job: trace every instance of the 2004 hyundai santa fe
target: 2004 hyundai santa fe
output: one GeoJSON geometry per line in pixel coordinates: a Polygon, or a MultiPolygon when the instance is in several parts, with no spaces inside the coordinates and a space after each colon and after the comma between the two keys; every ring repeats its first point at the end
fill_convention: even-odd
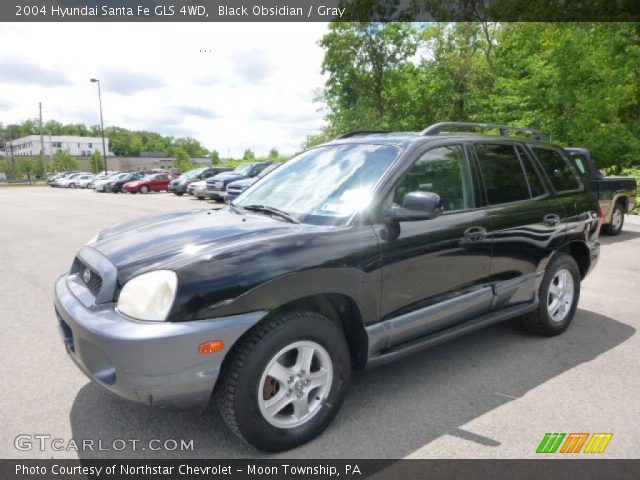
{"type": "Polygon", "coordinates": [[[581,281],[598,261],[599,207],[562,149],[544,141],[540,132],[503,126],[448,123],[431,126],[421,133],[353,132],[334,141],[303,152],[262,179],[222,210],[172,212],[128,222],[103,231],[78,253],[69,272],[55,285],[55,307],[66,348],[78,367],[96,383],[125,398],[151,405],[204,408],[214,399],[229,427],[253,446],[268,451],[286,450],[308,441],[325,429],[339,410],[347,391],[351,371],[379,365],[498,321],[520,317],[525,328],[541,335],[556,335],[568,328],[577,308],[581,281]],[[482,135],[458,131],[462,129],[499,129],[500,135],[482,135]]]}

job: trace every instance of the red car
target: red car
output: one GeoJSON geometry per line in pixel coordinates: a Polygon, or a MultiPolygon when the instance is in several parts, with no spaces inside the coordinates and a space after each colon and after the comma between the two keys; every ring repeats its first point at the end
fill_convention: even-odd
{"type": "Polygon", "coordinates": [[[130,193],[147,193],[151,191],[167,191],[169,183],[174,179],[169,173],[158,173],[146,176],[139,180],[129,182],[124,184],[123,189],[130,193]]]}

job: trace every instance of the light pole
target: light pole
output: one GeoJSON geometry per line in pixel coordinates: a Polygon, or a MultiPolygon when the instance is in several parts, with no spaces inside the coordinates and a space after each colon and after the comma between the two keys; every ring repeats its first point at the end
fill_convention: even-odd
{"type": "Polygon", "coordinates": [[[93,78],[89,80],[93,83],[97,83],[98,85],[99,102],[100,108],[101,129],[102,139],[103,150],[104,164],[104,170],[105,176],[107,173],[107,156],[105,140],[104,131],[103,117],[102,108],[101,96],[100,81],[101,80],[93,78]]]}

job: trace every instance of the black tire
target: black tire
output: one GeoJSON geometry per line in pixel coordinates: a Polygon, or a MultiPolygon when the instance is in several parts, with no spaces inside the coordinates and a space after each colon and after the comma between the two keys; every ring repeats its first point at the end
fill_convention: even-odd
{"type": "Polygon", "coordinates": [[[624,220],[625,214],[623,206],[619,203],[616,203],[613,209],[612,214],[612,218],[611,222],[602,226],[601,230],[604,234],[612,236],[618,235],[621,231],[624,225],[624,220]],[[614,221],[615,215],[619,215],[619,223],[614,221]]]}
{"type": "Polygon", "coordinates": [[[183,196],[184,193],[179,192],[175,192],[174,191],[175,195],[179,196],[183,196]]]}
{"type": "Polygon", "coordinates": [[[231,430],[249,444],[263,451],[275,452],[288,450],[308,442],[322,432],[331,422],[340,408],[347,392],[351,371],[350,354],[344,335],[337,325],[322,315],[307,311],[295,311],[277,315],[256,325],[232,348],[224,362],[215,393],[222,417],[231,430]],[[261,412],[259,402],[261,380],[269,364],[280,351],[295,343],[307,341],[315,343],[323,347],[331,360],[333,376],[325,401],[321,403],[314,414],[301,425],[283,428],[279,428],[268,421],[261,412]]]}
{"type": "Polygon", "coordinates": [[[69,186],[70,189],[75,189],[76,187],[77,186],[73,183],[72,182],[69,186]]]}
{"type": "Polygon", "coordinates": [[[521,322],[524,328],[530,332],[545,336],[555,336],[565,331],[572,321],[578,305],[580,294],[580,275],[579,268],[573,257],[567,254],[559,254],[553,258],[547,267],[539,288],[539,305],[537,309],[523,317],[521,322]],[[571,305],[564,317],[560,320],[554,320],[551,315],[548,307],[550,303],[549,290],[552,284],[556,279],[556,274],[562,270],[570,272],[573,282],[573,293],[571,297],[571,305]]]}

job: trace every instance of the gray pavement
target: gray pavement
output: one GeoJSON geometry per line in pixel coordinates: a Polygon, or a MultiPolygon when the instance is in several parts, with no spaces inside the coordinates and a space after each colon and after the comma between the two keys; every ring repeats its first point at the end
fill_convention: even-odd
{"type": "MultiPolygon", "coordinates": [[[[623,233],[617,237],[602,237],[602,255],[598,267],[583,284],[579,308],[573,326],[563,335],[549,339],[529,335],[512,323],[498,325],[378,369],[355,374],[348,398],[333,424],[315,441],[278,457],[323,458],[346,457],[377,458],[530,458],[546,432],[613,432],[613,437],[602,458],[640,457],[640,341],[636,331],[640,325],[640,218],[629,217],[623,233]]],[[[119,399],[89,382],[66,356],[52,308],[53,284],[57,277],[68,269],[76,252],[100,230],[123,220],[164,211],[210,207],[215,205],[165,193],[144,195],[100,194],[91,191],[0,187],[0,390],[0,457],[9,458],[258,457],[262,456],[229,433],[215,410],[203,413],[158,410],[119,399]],[[49,447],[41,452],[36,441],[32,451],[17,450],[13,440],[19,435],[45,434],[57,439],[58,452],[49,447]],[[193,442],[192,451],[150,451],[150,439],[156,448],[166,440],[193,442]],[[81,443],[82,439],[94,440],[94,449],[77,452],[71,440],[81,443]]]]}

